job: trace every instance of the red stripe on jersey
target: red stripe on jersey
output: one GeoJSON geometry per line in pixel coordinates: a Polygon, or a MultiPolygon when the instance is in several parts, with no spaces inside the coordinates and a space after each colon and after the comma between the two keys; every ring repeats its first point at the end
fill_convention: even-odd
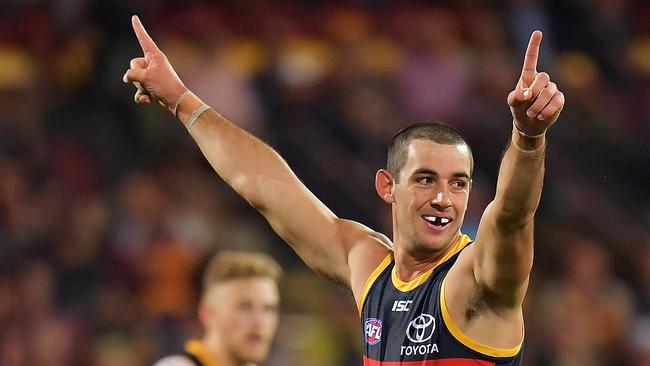
{"type": "Polygon", "coordinates": [[[365,356],[363,356],[363,366],[494,366],[496,363],[482,360],[459,358],[454,358],[418,361],[381,361],[370,359],[365,356]]]}

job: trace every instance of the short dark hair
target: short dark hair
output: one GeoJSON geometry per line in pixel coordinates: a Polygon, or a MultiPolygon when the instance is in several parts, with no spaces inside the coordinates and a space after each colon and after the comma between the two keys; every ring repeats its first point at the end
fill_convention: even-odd
{"type": "Polygon", "coordinates": [[[429,140],[439,144],[452,145],[466,145],[468,149],[470,158],[470,176],[472,175],[474,163],[471,148],[459,131],[445,123],[437,121],[416,123],[402,129],[393,137],[388,151],[387,162],[387,169],[393,176],[396,183],[399,183],[399,174],[406,161],[408,153],[408,149],[412,140],[421,139],[429,140]]]}

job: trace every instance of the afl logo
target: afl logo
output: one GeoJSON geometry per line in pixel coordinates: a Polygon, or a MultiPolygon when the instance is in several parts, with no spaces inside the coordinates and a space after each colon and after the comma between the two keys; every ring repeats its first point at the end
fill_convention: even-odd
{"type": "Polygon", "coordinates": [[[382,328],[382,324],[381,320],[374,318],[370,318],[366,320],[364,328],[365,332],[365,339],[368,344],[372,345],[376,344],[381,341],[382,328]]]}
{"type": "Polygon", "coordinates": [[[435,320],[433,316],[428,314],[422,314],[411,321],[408,325],[406,330],[406,334],[409,340],[415,343],[422,343],[428,341],[432,338],[435,328],[435,320]]]}

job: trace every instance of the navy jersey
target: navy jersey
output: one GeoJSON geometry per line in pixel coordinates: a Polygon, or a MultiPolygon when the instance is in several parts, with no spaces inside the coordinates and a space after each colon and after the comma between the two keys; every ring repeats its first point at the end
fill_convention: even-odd
{"type": "Polygon", "coordinates": [[[361,316],[364,333],[364,366],[394,366],[398,365],[421,366],[516,366],[521,364],[521,344],[511,349],[501,349],[487,346],[474,341],[463,334],[451,319],[445,302],[443,289],[445,277],[463,249],[472,242],[467,235],[462,235],[452,246],[451,250],[437,264],[410,282],[403,282],[396,276],[394,258],[392,254],[386,257],[369,278],[364,287],[361,299],[361,316]]]}

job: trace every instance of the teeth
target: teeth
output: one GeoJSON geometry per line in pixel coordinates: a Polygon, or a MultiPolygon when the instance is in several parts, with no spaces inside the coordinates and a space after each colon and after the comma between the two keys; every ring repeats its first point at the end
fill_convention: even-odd
{"type": "Polygon", "coordinates": [[[428,221],[432,223],[436,223],[437,219],[435,216],[424,216],[424,218],[428,221]]]}
{"type": "Polygon", "coordinates": [[[431,216],[423,216],[424,219],[431,223],[438,225],[444,225],[449,223],[450,221],[450,219],[441,217],[431,216]]]}

